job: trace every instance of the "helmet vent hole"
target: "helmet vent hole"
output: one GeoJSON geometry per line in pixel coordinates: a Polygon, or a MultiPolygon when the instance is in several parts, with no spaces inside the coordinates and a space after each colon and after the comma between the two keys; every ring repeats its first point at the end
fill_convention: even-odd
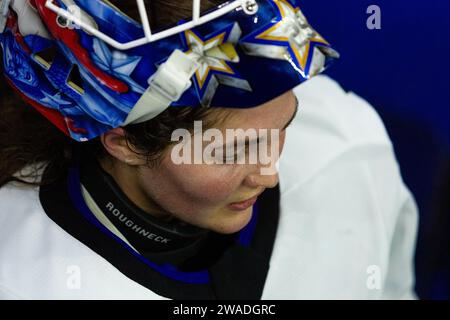
{"type": "Polygon", "coordinates": [[[57,49],[55,46],[51,46],[39,52],[34,55],[35,59],[45,68],[48,70],[49,69],[50,69],[53,62],[57,54],[57,49]]]}
{"type": "Polygon", "coordinates": [[[67,80],[67,83],[69,86],[80,94],[84,94],[83,82],[79,69],[78,65],[73,65],[67,80]]]}

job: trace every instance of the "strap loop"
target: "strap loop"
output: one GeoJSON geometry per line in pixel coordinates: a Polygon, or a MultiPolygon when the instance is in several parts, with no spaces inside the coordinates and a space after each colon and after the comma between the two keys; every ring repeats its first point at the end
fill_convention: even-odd
{"type": "Polygon", "coordinates": [[[159,66],[158,71],[148,79],[149,86],[140,99],[133,108],[129,114],[124,124],[137,123],[143,122],[154,118],[165,110],[174,102],[179,100],[186,90],[190,88],[192,84],[191,79],[197,69],[199,68],[200,64],[190,58],[180,50],[176,49],[165,63],[159,66]]]}

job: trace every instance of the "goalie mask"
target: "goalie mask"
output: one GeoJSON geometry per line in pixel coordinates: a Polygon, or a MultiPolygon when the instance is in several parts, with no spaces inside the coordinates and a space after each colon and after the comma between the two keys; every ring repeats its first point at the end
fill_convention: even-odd
{"type": "Polygon", "coordinates": [[[113,128],[152,119],[169,107],[210,107],[251,108],[271,100],[324,70],[331,61],[338,57],[338,53],[310,26],[300,10],[300,0],[238,0],[225,2],[220,6],[200,14],[200,0],[193,0],[193,18],[181,21],[167,29],[154,33],[150,27],[147,10],[143,0],[136,0],[142,22],[137,22],[106,1],[96,0],[0,0],[0,41],[3,51],[4,72],[9,84],[29,103],[69,136],[78,141],[90,140],[113,128]]]}

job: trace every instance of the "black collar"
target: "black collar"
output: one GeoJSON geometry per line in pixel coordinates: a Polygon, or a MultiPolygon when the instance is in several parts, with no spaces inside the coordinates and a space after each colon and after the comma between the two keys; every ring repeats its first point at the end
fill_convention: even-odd
{"type": "Polygon", "coordinates": [[[103,170],[95,158],[84,155],[81,162],[80,171],[80,181],[100,210],[114,226],[118,229],[128,242],[142,254],[153,261],[178,265],[194,255],[203,247],[210,231],[182,223],[174,219],[168,223],[155,218],[135,205],[124,193],[111,176],[103,170]]]}
{"type": "Polygon", "coordinates": [[[137,254],[128,248],[125,243],[113,235],[97,221],[86,205],[81,195],[80,172],[78,167],[69,168],[67,177],[40,189],[40,200],[45,211],[50,218],[70,234],[107,260],[126,276],[159,295],[174,299],[257,299],[261,297],[268,271],[279,218],[279,187],[268,189],[262,194],[256,204],[252,221],[238,234],[227,236],[209,232],[201,249],[183,266],[176,266],[158,261],[146,256],[137,254]]]}

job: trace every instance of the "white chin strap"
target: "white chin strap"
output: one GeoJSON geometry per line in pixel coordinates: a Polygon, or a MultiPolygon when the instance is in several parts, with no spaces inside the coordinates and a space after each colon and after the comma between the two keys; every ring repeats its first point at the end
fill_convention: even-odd
{"type": "Polygon", "coordinates": [[[178,49],[173,52],[169,58],[164,64],[160,65],[156,73],[148,80],[149,86],[142,96],[133,108],[129,114],[123,125],[141,123],[153,119],[169,107],[173,102],[178,101],[184,92],[192,86],[191,78],[200,65],[195,61],[190,58],[184,53],[178,49]]]}

